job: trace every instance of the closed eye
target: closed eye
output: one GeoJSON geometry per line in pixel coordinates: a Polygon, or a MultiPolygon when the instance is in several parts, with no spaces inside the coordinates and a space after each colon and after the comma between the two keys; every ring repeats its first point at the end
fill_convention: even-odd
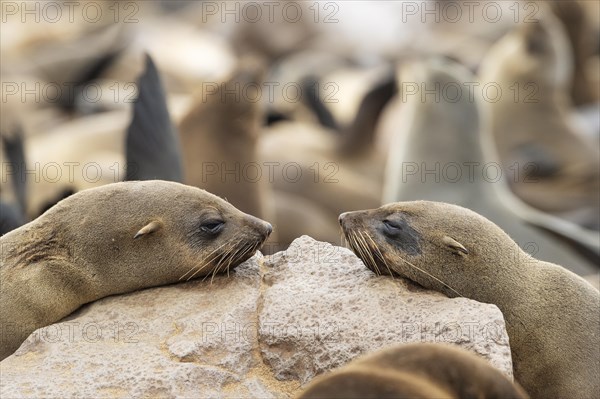
{"type": "Polygon", "coordinates": [[[385,227],[392,231],[402,230],[402,226],[401,223],[396,221],[386,219],[382,221],[384,222],[382,223],[386,226],[385,227]]]}
{"type": "Polygon", "coordinates": [[[216,234],[220,232],[224,226],[224,222],[221,220],[211,220],[204,222],[200,227],[200,229],[204,232],[212,235],[216,234]]]}

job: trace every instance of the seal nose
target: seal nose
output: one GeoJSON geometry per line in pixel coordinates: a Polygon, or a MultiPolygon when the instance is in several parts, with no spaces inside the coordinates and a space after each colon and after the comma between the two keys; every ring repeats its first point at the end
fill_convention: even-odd
{"type": "Polygon", "coordinates": [[[344,218],[348,215],[348,212],[347,212],[340,214],[338,218],[338,221],[341,226],[343,223],[344,218]]]}
{"type": "Polygon", "coordinates": [[[265,222],[265,237],[269,237],[273,230],[273,228],[271,224],[267,222],[265,222]]]}

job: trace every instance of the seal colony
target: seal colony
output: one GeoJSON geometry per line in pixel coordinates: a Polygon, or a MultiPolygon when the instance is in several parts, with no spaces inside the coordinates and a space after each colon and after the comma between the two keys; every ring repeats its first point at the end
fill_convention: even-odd
{"type": "Polygon", "coordinates": [[[407,278],[427,288],[439,291],[450,297],[462,296],[482,302],[497,305],[504,315],[510,340],[516,379],[533,398],[593,398],[600,390],[600,293],[583,279],[560,266],[533,258],[520,249],[516,243],[496,225],[473,211],[457,206],[438,202],[416,201],[387,204],[377,209],[343,213],[339,218],[343,233],[352,249],[368,268],[377,273],[407,278]]]}
{"type": "Polygon", "coordinates": [[[524,249],[529,248],[541,260],[559,264],[580,275],[593,273],[597,268],[597,263],[587,259],[570,247],[569,243],[531,224],[514,211],[514,204],[522,202],[508,189],[507,179],[502,176],[492,181],[483,175],[484,166],[495,160],[485,113],[480,111],[482,98],[479,94],[470,99],[467,87],[468,82],[475,81],[475,77],[462,65],[443,59],[432,59],[422,62],[407,63],[399,73],[406,82],[415,82],[420,87],[435,88],[437,101],[422,101],[422,94],[408,97],[397,111],[402,118],[401,124],[396,129],[388,156],[383,198],[383,203],[417,200],[426,200],[452,203],[473,210],[497,224],[505,231],[524,249]],[[436,165],[455,165],[458,171],[457,178],[441,177],[441,173],[427,176],[423,171],[436,169],[436,165]],[[443,94],[442,87],[457,87],[457,100],[443,94]],[[410,174],[408,167],[412,165],[422,172],[410,174]],[[480,166],[467,173],[468,164],[480,166]]]}
{"type": "Polygon", "coordinates": [[[158,181],[142,181],[118,183],[82,191],[62,201],[35,220],[0,238],[2,249],[0,271],[2,290],[0,298],[0,323],[2,330],[0,352],[0,360],[12,354],[32,331],[60,320],[84,304],[111,295],[124,293],[150,287],[164,285],[229,271],[254,255],[273,230],[270,224],[240,211],[222,199],[203,190],[172,182],[158,181]]]}
{"type": "Polygon", "coordinates": [[[600,200],[600,152],[597,145],[585,137],[567,117],[570,109],[568,105],[568,84],[573,68],[568,39],[556,18],[547,15],[537,23],[528,23],[506,35],[491,48],[480,68],[481,82],[497,82],[504,91],[513,86],[523,88],[518,100],[513,96],[501,96],[497,102],[484,102],[491,119],[491,130],[501,163],[508,177],[515,174],[515,166],[521,166],[520,177],[509,180],[512,191],[526,203],[538,209],[596,231],[600,229],[600,218],[598,211],[600,200]]]}
{"type": "Polygon", "coordinates": [[[298,399],[335,398],[353,399],[378,398],[470,398],[525,399],[529,397],[518,384],[513,384],[509,379],[483,359],[466,351],[448,345],[417,343],[388,348],[373,354],[362,357],[331,373],[318,377],[310,383],[298,399]]]}

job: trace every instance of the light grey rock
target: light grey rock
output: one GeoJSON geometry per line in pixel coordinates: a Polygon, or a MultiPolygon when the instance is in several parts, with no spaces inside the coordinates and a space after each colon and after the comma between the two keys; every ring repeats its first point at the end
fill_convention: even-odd
{"type": "Polygon", "coordinates": [[[263,386],[263,382],[252,378],[250,371],[261,363],[256,340],[256,313],[260,292],[259,255],[236,268],[230,276],[216,276],[211,284],[210,279],[150,289],[126,295],[108,297],[84,307],[60,323],[38,330],[11,356],[0,363],[2,398],[31,397],[77,398],[82,397],[182,397],[264,396],[272,390],[263,386]]]}
{"type": "Polygon", "coordinates": [[[264,292],[262,309],[259,315],[261,349],[263,356],[279,379],[295,379],[304,384],[320,373],[342,365],[361,355],[393,344],[413,342],[442,342],[455,344],[485,357],[496,367],[512,378],[512,363],[508,339],[502,314],[496,306],[477,302],[464,298],[450,299],[441,294],[426,290],[405,280],[375,275],[349,250],[313,240],[309,237],[303,236],[292,243],[287,251],[276,254],[266,260],[263,280],[268,287],[264,292]]]}
{"type": "Polygon", "coordinates": [[[212,283],[208,280],[149,289],[134,293],[106,298],[86,306],[61,322],[34,332],[15,354],[0,362],[0,398],[59,397],[63,398],[176,397],[251,397],[272,398],[291,397],[315,375],[343,364],[362,354],[399,342],[434,341],[452,342],[482,355],[507,374],[512,375],[510,351],[501,312],[494,306],[463,299],[451,299],[415,286],[402,280],[375,276],[348,250],[300,237],[286,251],[267,258],[258,255],[237,268],[230,276],[217,276],[212,283]]]}

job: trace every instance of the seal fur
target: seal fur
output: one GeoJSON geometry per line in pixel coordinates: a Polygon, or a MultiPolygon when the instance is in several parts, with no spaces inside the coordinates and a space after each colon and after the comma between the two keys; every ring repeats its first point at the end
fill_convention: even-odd
{"type": "Polygon", "coordinates": [[[339,219],[343,232],[353,250],[369,268],[380,274],[396,275],[409,279],[427,288],[437,290],[451,297],[462,296],[482,302],[497,305],[504,315],[510,340],[516,379],[533,398],[591,398],[600,391],[600,293],[582,278],[560,266],[535,259],[524,252],[504,231],[479,214],[462,207],[438,202],[416,201],[387,204],[377,209],[344,213],[339,219]]]}
{"type": "Polygon", "coordinates": [[[157,181],[117,183],[79,192],[62,201],[38,218],[0,238],[2,249],[0,268],[0,324],[2,329],[0,359],[10,355],[36,329],[58,321],[86,303],[111,295],[177,282],[230,270],[253,255],[271,233],[271,225],[259,219],[243,213],[222,199],[205,191],[173,182],[157,181]]]}
{"type": "Polygon", "coordinates": [[[513,192],[525,202],[536,208],[595,230],[600,229],[600,152],[568,120],[568,86],[573,68],[572,56],[564,30],[554,16],[548,11],[538,22],[527,23],[504,37],[493,46],[481,65],[480,74],[482,84],[496,82],[506,94],[499,97],[498,101],[485,103],[491,118],[491,130],[504,171],[510,176],[518,166],[521,177],[509,182],[513,192]]]}
{"type": "Polygon", "coordinates": [[[504,174],[496,160],[486,113],[482,112],[482,98],[477,92],[469,93],[468,82],[475,82],[475,77],[463,66],[445,59],[431,59],[421,62],[406,63],[400,70],[400,77],[405,81],[417,85],[420,89],[416,95],[407,95],[399,111],[402,122],[396,129],[387,159],[383,203],[416,200],[427,200],[451,203],[468,208],[484,216],[500,226],[522,247],[542,260],[557,263],[581,275],[595,272],[599,256],[590,256],[589,261],[582,253],[578,245],[575,250],[570,247],[570,236],[559,238],[528,223],[534,212],[527,210],[524,217],[515,211],[522,203],[509,189],[507,181],[518,177],[513,174],[504,174]],[[416,172],[412,173],[410,167],[415,168],[416,172]]]}
{"type": "Polygon", "coordinates": [[[334,372],[315,378],[298,399],[337,398],[353,399],[380,398],[404,398],[408,399],[423,398],[450,398],[525,399],[529,397],[518,384],[514,384],[505,376],[484,360],[464,350],[445,344],[415,343],[391,347],[360,358],[334,372]]]}

